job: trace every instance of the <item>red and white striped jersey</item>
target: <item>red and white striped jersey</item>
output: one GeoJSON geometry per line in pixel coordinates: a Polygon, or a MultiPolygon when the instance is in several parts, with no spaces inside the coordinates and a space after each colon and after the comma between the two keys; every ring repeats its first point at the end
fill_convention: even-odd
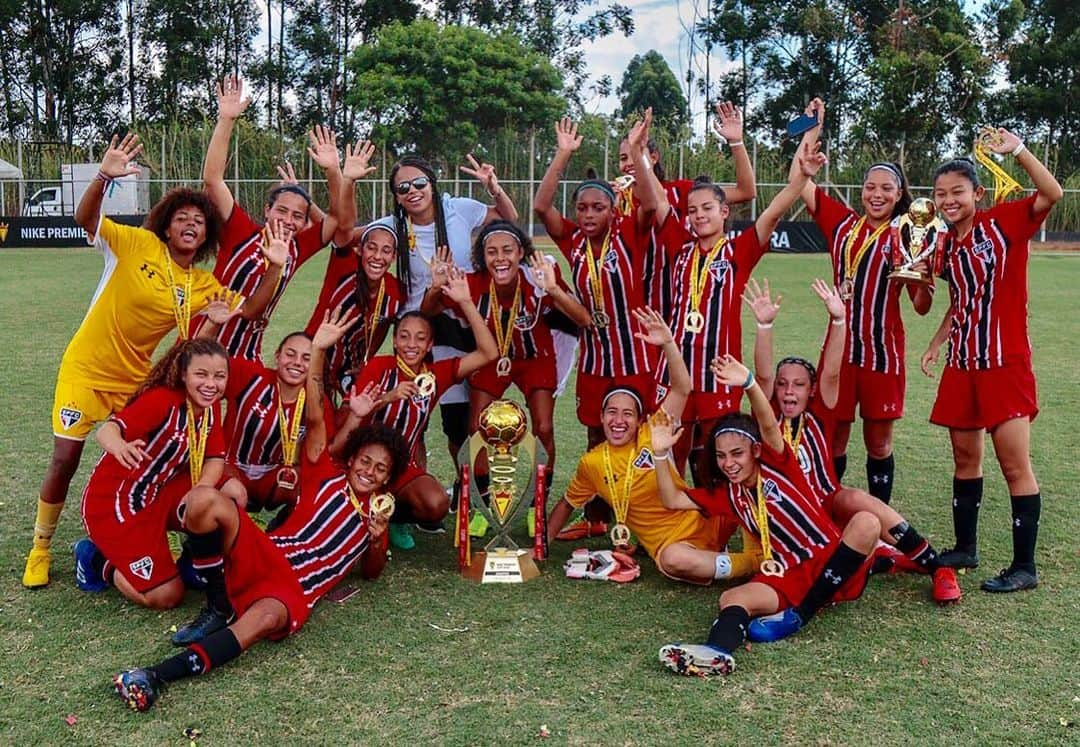
{"type": "MultiPolygon", "coordinates": [[[[386,272],[383,296],[379,309],[369,309],[365,318],[346,331],[341,340],[326,351],[326,359],[330,375],[329,388],[339,388],[349,373],[357,372],[368,355],[374,355],[378,350],[366,351],[366,343],[369,331],[374,324],[375,330],[372,341],[380,344],[401,309],[404,299],[403,289],[396,277],[386,272]]],[[[327,311],[332,311],[340,306],[347,314],[357,309],[358,276],[360,272],[359,259],[351,248],[341,249],[336,248],[331,252],[319,299],[304,330],[310,336],[314,336],[327,311]]],[[[372,306],[375,302],[378,288],[376,284],[368,301],[372,306]]]]}
{"type": "MultiPolygon", "coordinates": [[[[309,610],[324,595],[340,582],[362,556],[370,544],[368,519],[357,511],[349,498],[347,478],[342,468],[335,465],[324,451],[319,460],[312,462],[304,458],[301,474],[299,499],[287,520],[267,536],[280,549],[291,566],[303,590],[309,610]]],[[[355,496],[365,513],[369,510],[369,495],[362,494],[355,496]]]]}
{"type": "MultiPolygon", "coordinates": [[[[120,427],[124,441],[142,440],[146,443],[142,448],[147,455],[137,467],[129,470],[109,453],[103,453],[88,482],[84,497],[90,494],[92,485],[103,483],[120,484],[115,491],[115,516],[121,524],[152,503],[166,483],[189,470],[189,455],[187,425],[188,401],[185,391],[155,386],[109,418],[120,427]]],[[[210,418],[203,460],[225,457],[225,445],[219,404],[214,404],[196,420],[196,432],[200,430],[204,418],[210,418]]]]}
{"type": "MultiPolygon", "coordinates": [[[[891,254],[891,233],[887,228],[863,254],[855,269],[851,299],[846,303],[847,333],[844,360],[861,368],[896,375],[904,370],[905,333],[900,307],[901,283],[888,281],[888,275],[893,270],[891,254]]],[[[812,216],[828,242],[833,268],[833,283],[840,288],[846,279],[845,252],[852,232],[858,225],[859,217],[854,211],[818,187],[816,191],[816,213],[812,216]]],[[[852,261],[856,257],[858,250],[875,231],[865,220],[851,247],[852,261]]]]}
{"type": "MultiPolygon", "coordinates": [[[[648,240],[643,253],[641,270],[644,284],[643,291],[645,305],[657,311],[665,319],[670,319],[673,310],[674,294],[671,265],[658,237],[658,230],[654,223],[650,228],[648,240]]],[[[685,223],[688,194],[694,185],[694,181],[682,179],[662,182],[670,209],[680,223],[685,223]]],[[[636,220],[636,212],[639,206],[639,202],[635,197],[631,214],[636,220]]]]}
{"type": "MultiPolygon", "coordinates": [[[[762,490],[765,494],[769,517],[768,524],[773,556],[786,570],[809,560],[839,539],[841,533],[824,513],[820,503],[807,483],[792,451],[786,445],[781,453],[774,452],[763,442],[761,459],[759,463],[762,490]]],[[[756,487],[752,490],[741,485],[727,483],[714,489],[701,488],[688,491],[689,496],[708,517],[716,515],[734,517],[749,531],[761,537],[756,513],[757,505],[756,487]]]]}
{"type": "MultiPolygon", "coordinates": [[[[435,406],[446,390],[459,381],[458,370],[460,358],[454,357],[428,364],[427,369],[435,376],[436,386],[435,392],[429,396],[417,395],[411,398],[393,401],[372,414],[372,420],[384,423],[400,432],[410,447],[410,455],[414,456],[435,406]]],[[[385,392],[389,392],[407,378],[398,368],[396,356],[388,355],[371,358],[361,371],[356,384],[356,389],[361,392],[370,382],[377,382],[385,392]]]]}
{"type": "MultiPolygon", "coordinates": [[[[605,327],[587,326],[582,331],[578,365],[578,373],[613,378],[648,372],[651,358],[643,341],[634,337],[634,322],[630,310],[644,306],[643,283],[635,277],[640,264],[638,255],[647,239],[647,235],[639,233],[632,218],[616,218],[612,226],[610,246],[598,262],[603,296],[603,310],[609,321],[605,327]]],[[[590,284],[587,255],[588,239],[576,224],[563,218],[563,237],[555,242],[569,263],[572,284],[580,301],[591,314],[598,311],[590,284]]],[[[601,247],[603,238],[593,241],[594,257],[601,247]]]]}
{"type": "Polygon", "coordinates": [[[1028,310],[1027,270],[1031,239],[1046,216],[1046,212],[1034,213],[1034,194],[1024,199],[1006,202],[976,213],[972,229],[965,238],[957,238],[952,230],[947,240],[941,276],[948,283],[952,307],[946,365],[964,370],[981,370],[1030,361],[1031,350],[1027,324],[1028,310]]]}
{"type": "MultiPolygon", "coordinates": [[[[267,262],[262,253],[262,226],[254,222],[238,203],[234,203],[234,209],[225,224],[213,273],[222,285],[246,297],[253,295],[267,269],[267,262]]],[[[279,283],[261,318],[252,321],[236,316],[221,328],[217,337],[230,356],[255,361],[261,360],[262,339],[270,317],[283,294],[288,283],[302,264],[322,248],[322,221],[316,221],[296,235],[290,243],[288,259],[283,267],[279,283]]],[[[193,338],[206,319],[201,317],[192,320],[191,330],[193,338]]]]}
{"type": "Polygon", "coordinates": [[[697,243],[673,215],[669,215],[659,234],[665,250],[673,264],[674,305],[673,334],[689,370],[694,392],[718,392],[721,388],[709,366],[713,358],[729,354],[741,360],[742,349],[741,308],[744,289],[754,268],[769,247],[768,240],[763,246],[758,242],[756,230],[752,225],[727,242],[707,269],[699,265],[699,272],[704,271],[705,282],[696,310],[704,316],[704,329],[694,334],[686,328],[686,314],[693,310],[690,294],[694,252],[699,253],[702,266],[710,250],[697,248],[697,243]]]}
{"type": "Polygon", "coordinates": [[[819,503],[824,501],[842,486],[836,475],[833,460],[833,440],[837,422],[832,410],[826,408],[815,393],[803,414],[786,423],[780,414],[778,403],[773,399],[773,408],[782,428],[796,444],[793,448],[798,465],[819,503]]]}

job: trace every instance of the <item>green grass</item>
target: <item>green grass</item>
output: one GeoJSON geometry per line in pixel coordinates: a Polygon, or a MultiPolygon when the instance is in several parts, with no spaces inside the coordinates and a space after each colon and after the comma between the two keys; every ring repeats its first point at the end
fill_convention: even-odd
{"type": "MultiPolygon", "coordinates": [[[[966,595],[962,605],[939,610],[929,602],[925,577],[876,578],[861,601],[829,610],[793,640],[738,653],[738,672],[728,679],[703,681],[673,677],[655,661],[664,641],[702,638],[714,614],[719,589],[677,585],[661,577],[647,560],[641,580],[627,586],[566,580],[560,567],[572,546],[557,543],[540,579],[514,588],[478,587],[458,578],[449,537],[418,536],[417,551],[396,554],[384,575],[344,604],[322,603],[302,633],[280,644],[263,644],[220,672],[173,686],[150,714],[129,713],[110,693],[109,677],[123,667],[154,662],[170,653],[166,631],[198,611],[196,594],[177,610],[161,613],[135,608],[113,593],[89,596],[75,590],[69,545],[82,535],[77,500],[98,450],[90,445],[56,536],[52,587],[35,593],[22,590],[20,578],[32,528],[34,501],[50,451],[49,408],[62,349],[77,326],[100,273],[100,259],[89,250],[0,251],[0,373],[0,654],[0,743],[181,743],[185,726],[202,730],[201,743],[521,743],[535,741],[542,723],[555,743],[647,744],[668,743],[973,743],[1076,743],[1079,717],[1080,605],[1076,532],[1080,519],[1075,487],[1080,380],[1074,311],[1080,279],[1080,258],[1038,255],[1031,262],[1031,328],[1043,410],[1033,428],[1033,458],[1045,499],[1039,549],[1041,588],[1032,592],[995,598],[978,591],[978,581],[1008,563],[1010,553],[1008,499],[999,471],[990,455],[980,532],[984,567],[961,578],[966,595]]],[[[936,384],[909,367],[908,415],[898,426],[896,506],[940,547],[951,542],[951,462],[946,432],[926,423],[936,384]]],[[[810,279],[827,272],[824,256],[768,256],[757,271],[785,296],[777,331],[777,351],[815,357],[825,320],[809,290],[810,279]]],[[[322,259],[316,259],[291,286],[267,336],[270,342],[305,322],[321,278],[322,259]]],[[[569,395],[558,404],[558,496],[585,444],[569,395]]],[[[939,315],[924,320],[907,313],[910,358],[917,359],[939,315]]],[[[437,422],[429,437],[434,472],[449,480],[448,462],[437,422]]],[[[851,484],[864,485],[862,448],[856,436],[848,472],[851,484]]]]}

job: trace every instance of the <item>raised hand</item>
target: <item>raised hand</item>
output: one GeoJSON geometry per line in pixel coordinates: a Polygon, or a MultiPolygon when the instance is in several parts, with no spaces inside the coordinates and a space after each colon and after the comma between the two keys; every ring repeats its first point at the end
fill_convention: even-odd
{"type": "Polygon", "coordinates": [[[472,154],[467,154],[466,158],[469,162],[469,166],[458,166],[462,172],[472,176],[481,182],[488,193],[494,195],[498,190],[498,181],[493,164],[478,162],[472,154]]]}
{"type": "Polygon", "coordinates": [[[797,163],[802,174],[809,178],[813,178],[828,161],[826,155],[820,151],[820,142],[802,143],[799,148],[797,155],[797,163]]]}
{"type": "Polygon", "coordinates": [[[582,145],[583,137],[578,135],[578,124],[568,117],[566,117],[556,123],[555,127],[557,142],[557,149],[561,151],[574,152],[582,145]]]}
{"type": "Polygon", "coordinates": [[[361,420],[365,418],[376,409],[379,398],[382,396],[383,392],[382,386],[375,382],[369,382],[362,391],[358,392],[354,383],[351,389],[348,404],[351,413],[356,417],[361,420]]]}
{"type": "Polygon", "coordinates": [[[631,152],[644,150],[646,148],[653,116],[652,108],[648,107],[645,111],[642,119],[633,125],[630,130],[627,137],[627,142],[631,148],[631,152]]]}
{"type": "Polygon", "coordinates": [[[410,399],[419,395],[419,386],[412,380],[406,380],[400,382],[395,388],[385,393],[379,400],[377,404],[385,404],[400,400],[410,399]]]}
{"type": "Polygon", "coordinates": [[[830,284],[820,279],[815,279],[812,284],[812,289],[823,302],[832,319],[835,320],[844,320],[846,316],[846,308],[845,304],[836,288],[830,284]]]}
{"type": "Polygon", "coordinates": [[[450,272],[454,267],[452,258],[449,247],[444,245],[436,248],[432,261],[430,265],[432,276],[431,288],[443,288],[449,280],[450,272]]]}
{"type": "Polygon", "coordinates": [[[718,102],[715,106],[716,117],[713,121],[713,127],[716,134],[728,142],[740,142],[743,137],[743,120],[741,110],[730,101],[718,102]]]}
{"type": "Polygon", "coordinates": [[[782,297],[779,293],[773,301],[770,296],[769,282],[766,277],[760,286],[755,278],[750,278],[744,290],[742,298],[754,315],[756,322],[760,325],[772,324],[779,312],[782,297]]]}
{"type": "Polygon", "coordinates": [[[282,268],[289,257],[289,246],[293,236],[293,232],[283,225],[281,221],[273,220],[264,225],[264,239],[261,246],[262,252],[269,263],[282,268]]]}
{"type": "Polygon", "coordinates": [[[631,313],[641,327],[641,331],[635,332],[634,336],[652,345],[661,347],[674,340],[670,327],[658,312],[648,307],[633,309],[631,313]]]}
{"type": "Polygon", "coordinates": [[[332,311],[327,310],[324,314],[324,318],[312,339],[312,347],[324,350],[330,348],[342,338],[345,332],[357,322],[360,317],[359,312],[346,313],[340,305],[332,311]]]}
{"type": "Polygon", "coordinates": [[[825,120],[826,108],[823,101],[820,97],[816,97],[811,100],[804,111],[807,116],[816,116],[818,121],[818,127],[823,126],[825,120]]]}
{"type": "Polygon", "coordinates": [[[137,439],[130,441],[124,441],[111,453],[121,465],[130,470],[139,466],[144,458],[149,458],[149,454],[144,450],[146,443],[143,439],[137,439]]]}
{"type": "Polygon", "coordinates": [[[239,315],[242,310],[240,305],[236,303],[237,295],[234,291],[223,289],[212,295],[209,302],[203,311],[211,323],[218,326],[223,326],[233,318],[239,315]]]}
{"type": "Polygon", "coordinates": [[[557,275],[554,261],[546,258],[538,252],[534,252],[527,260],[534,280],[541,289],[548,293],[552,292],[557,287],[557,275]]]}
{"type": "Polygon", "coordinates": [[[325,170],[339,167],[339,154],[336,142],[336,133],[323,125],[316,125],[309,133],[310,145],[307,150],[308,154],[317,165],[325,170]]]}
{"type": "Polygon", "coordinates": [[[710,365],[712,372],[721,384],[731,387],[742,387],[749,377],[749,369],[728,353],[721,358],[715,358],[710,365]]]}
{"type": "Polygon", "coordinates": [[[281,179],[281,185],[298,185],[299,183],[298,179],[295,174],[294,168],[291,163],[286,161],[283,165],[278,165],[276,169],[281,179]]]}
{"type": "Polygon", "coordinates": [[[681,438],[685,430],[681,425],[676,428],[674,421],[663,408],[659,408],[649,419],[651,438],[651,447],[654,455],[661,455],[668,454],[681,438]]]}
{"type": "Polygon", "coordinates": [[[1022,142],[1018,136],[1004,128],[998,128],[986,127],[981,130],[979,136],[979,142],[984,148],[1000,155],[1011,154],[1022,142]]]}
{"type": "Polygon", "coordinates": [[[234,120],[240,117],[251,103],[251,96],[243,96],[243,80],[234,74],[225,77],[223,81],[217,85],[218,116],[222,119],[234,120]]]}
{"type": "Polygon", "coordinates": [[[118,142],[118,136],[113,136],[101,162],[100,171],[107,177],[114,179],[139,173],[140,166],[133,160],[143,149],[136,134],[129,132],[118,142]]]}
{"type": "Polygon", "coordinates": [[[456,304],[461,305],[471,302],[471,294],[465,272],[459,268],[451,267],[447,271],[448,281],[442,288],[442,292],[456,304]]]}
{"type": "Polygon", "coordinates": [[[375,145],[368,140],[354,145],[346,144],[342,173],[345,178],[354,181],[361,179],[377,171],[377,167],[368,165],[375,151],[375,145]]]}

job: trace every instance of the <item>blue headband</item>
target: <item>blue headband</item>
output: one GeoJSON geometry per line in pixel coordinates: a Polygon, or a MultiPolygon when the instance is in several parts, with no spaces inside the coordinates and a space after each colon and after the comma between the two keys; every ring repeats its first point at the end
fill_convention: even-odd
{"type": "Polygon", "coordinates": [[[580,193],[586,189],[596,189],[601,191],[608,196],[613,205],[616,201],[616,193],[610,184],[605,181],[597,179],[587,179],[580,184],[573,193],[575,200],[580,193]]]}

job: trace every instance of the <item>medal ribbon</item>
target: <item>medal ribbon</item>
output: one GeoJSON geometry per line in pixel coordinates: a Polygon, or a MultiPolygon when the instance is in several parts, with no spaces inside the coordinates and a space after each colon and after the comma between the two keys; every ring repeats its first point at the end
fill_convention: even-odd
{"type": "Polygon", "coordinates": [[[866,219],[864,215],[858,221],[847,237],[844,253],[845,271],[845,280],[853,280],[862,259],[868,250],[890,225],[888,221],[884,222],[873,231],[862,243],[852,258],[852,251],[857,236],[865,225],[866,219]]]}
{"type": "Polygon", "coordinates": [[[981,142],[976,141],[974,148],[974,154],[977,161],[994,175],[994,205],[998,204],[1006,200],[1014,193],[1023,193],[1023,187],[1015,180],[1000,166],[994,160],[986,151],[981,142]]]}
{"type": "Polygon", "coordinates": [[[347,496],[351,504],[360,516],[366,519],[368,518],[368,514],[364,509],[354,492],[350,484],[346,481],[347,496]]]}
{"type": "Polygon", "coordinates": [[[599,267],[610,248],[611,234],[610,228],[603,241],[599,258],[595,257],[590,240],[586,237],[586,264],[589,284],[593,301],[593,313],[601,313],[605,312],[602,278],[599,267]]]}
{"type": "Polygon", "coordinates": [[[493,278],[490,282],[489,294],[494,331],[500,358],[504,358],[508,356],[509,351],[513,336],[514,323],[519,313],[519,308],[521,301],[521,277],[519,272],[516,284],[507,327],[504,332],[502,324],[502,308],[498,300],[496,286],[493,278]]]}
{"type": "Polygon", "coordinates": [[[282,466],[293,466],[296,462],[296,448],[298,443],[300,430],[304,415],[304,409],[306,394],[304,387],[299,389],[291,422],[287,416],[279,385],[278,392],[278,416],[283,458],[282,466]]]}
{"type": "Polygon", "coordinates": [[[793,419],[782,418],[781,427],[782,435],[785,442],[789,445],[796,456],[798,455],[798,450],[806,419],[800,416],[798,419],[798,423],[794,428],[794,434],[792,431],[792,425],[793,419]]]}
{"type": "Polygon", "coordinates": [[[759,531],[759,536],[762,549],[763,558],[766,563],[773,559],[769,526],[768,522],[769,518],[767,504],[762,485],[760,464],[758,468],[757,485],[756,489],[757,495],[757,503],[755,513],[755,518],[759,531]]]}
{"type": "Polygon", "coordinates": [[[610,445],[605,441],[602,450],[604,473],[611,490],[611,502],[617,523],[625,525],[628,512],[634,469],[634,460],[636,453],[633,449],[627,459],[625,476],[621,488],[616,483],[611,460],[610,445]]]}
{"type": "Polygon", "coordinates": [[[379,317],[385,296],[385,277],[381,278],[374,306],[371,313],[366,321],[366,326],[364,331],[365,341],[365,348],[362,362],[366,363],[373,353],[372,349],[372,345],[378,324],[379,317]]]}
{"type": "Polygon", "coordinates": [[[407,377],[411,380],[415,380],[420,374],[427,372],[426,367],[422,365],[420,372],[414,371],[400,356],[396,356],[396,364],[398,369],[407,377]]]}
{"type": "Polygon", "coordinates": [[[208,410],[204,410],[200,424],[196,427],[194,412],[194,407],[189,400],[186,410],[186,421],[189,457],[189,466],[192,486],[196,484],[201,476],[203,466],[211,416],[208,410]]]}
{"type": "Polygon", "coordinates": [[[176,285],[172,268],[173,261],[167,249],[164,249],[164,264],[170,297],[170,303],[177,326],[179,341],[187,340],[191,317],[191,301],[192,273],[189,267],[186,272],[183,303],[177,299],[175,289],[176,285]]]}
{"type": "Polygon", "coordinates": [[[693,248],[691,261],[690,306],[687,312],[699,311],[700,303],[710,266],[728,242],[727,237],[723,235],[708,252],[703,268],[700,267],[701,252],[697,246],[693,248]]]}

